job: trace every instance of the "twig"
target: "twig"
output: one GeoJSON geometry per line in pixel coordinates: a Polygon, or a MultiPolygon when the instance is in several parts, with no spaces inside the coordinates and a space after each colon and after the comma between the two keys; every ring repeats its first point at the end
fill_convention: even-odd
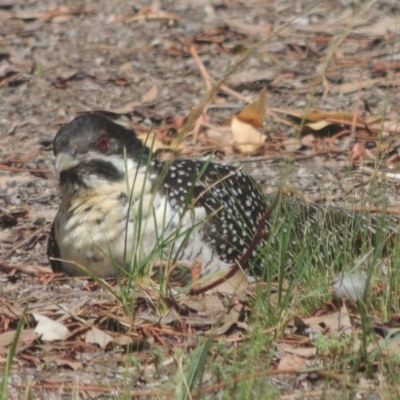
{"type": "Polygon", "coordinates": [[[250,104],[254,101],[253,100],[232,89],[226,85],[221,85],[220,89],[227,94],[228,94],[241,100],[249,104],[250,104]]]}
{"type": "Polygon", "coordinates": [[[205,82],[208,91],[211,91],[212,87],[212,82],[208,72],[205,67],[200,58],[194,46],[190,46],[190,52],[196,63],[198,67],[205,82]]]}
{"type": "Polygon", "coordinates": [[[23,265],[9,264],[1,261],[0,265],[0,269],[12,270],[16,270],[22,273],[32,276],[39,276],[43,273],[50,273],[50,271],[45,267],[21,266],[23,265]]]}

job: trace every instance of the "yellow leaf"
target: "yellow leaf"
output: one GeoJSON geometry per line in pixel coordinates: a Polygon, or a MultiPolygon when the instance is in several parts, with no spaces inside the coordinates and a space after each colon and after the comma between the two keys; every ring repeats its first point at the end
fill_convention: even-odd
{"type": "Polygon", "coordinates": [[[244,153],[248,153],[256,151],[262,144],[265,140],[265,136],[258,131],[249,123],[243,122],[236,117],[232,117],[231,126],[234,144],[237,151],[244,153]]]}
{"type": "Polygon", "coordinates": [[[265,101],[266,90],[264,87],[261,91],[257,100],[253,102],[243,110],[236,116],[240,121],[245,122],[251,125],[255,128],[259,128],[263,127],[263,120],[265,116],[266,110],[266,99],[265,101]]]}
{"type": "Polygon", "coordinates": [[[331,125],[331,122],[324,120],[320,120],[320,121],[308,123],[305,125],[307,126],[316,131],[317,131],[321,130],[330,125],[331,125]]]}

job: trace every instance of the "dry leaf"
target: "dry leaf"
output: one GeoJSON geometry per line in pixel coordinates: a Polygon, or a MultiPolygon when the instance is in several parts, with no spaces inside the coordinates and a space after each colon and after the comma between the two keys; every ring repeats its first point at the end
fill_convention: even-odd
{"type": "Polygon", "coordinates": [[[302,357],[300,357],[296,355],[291,354],[287,354],[280,360],[277,369],[279,370],[294,369],[299,370],[305,368],[305,365],[306,359],[302,357]]]}
{"type": "MultiPolygon", "coordinates": [[[[6,354],[8,351],[8,346],[10,346],[14,339],[16,332],[17,331],[9,331],[4,333],[0,334],[0,353],[2,353],[6,354]]],[[[35,330],[33,329],[27,329],[22,331],[22,333],[20,337],[19,344],[20,346],[24,342],[36,340],[37,338],[35,335],[35,330]]]]}
{"type": "Polygon", "coordinates": [[[108,344],[109,343],[113,341],[113,338],[109,335],[103,331],[95,327],[92,327],[90,331],[87,334],[85,340],[86,343],[95,344],[99,345],[101,348],[105,349],[108,344]]]}
{"type": "Polygon", "coordinates": [[[236,116],[232,117],[231,121],[230,121],[235,149],[241,152],[249,153],[257,150],[265,140],[265,136],[260,133],[257,129],[263,127],[263,120],[265,116],[266,109],[265,100],[266,89],[264,87],[260,93],[259,98],[248,106],[236,116]]]}
{"type": "Polygon", "coordinates": [[[158,94],[158,90],[156,85],[154,85],[148,92],[143,95],[141,102],[142,104],[144,103],[148,103],[152,102],[157,98],[158,94]]]}
{"type": "Polygon", "coordinates": [[[123,335],[113,338],[113,343],[117,345],[123,346],[127,346],[132,344],[135,343],[136,340],[133,338],[127,335],[123,335]]]}
{"type": "Polygon", "coordinates": [[[69,331],[65,326],[58,322],[54,321],[47,317],[39,314],[33,313],[33,315],[38,324],[35,329],[35,335],[40,335],[42,340],[48,341],[63,340],[67,336],[69,331]]]}
{"type": "Polygon", "coordinates": [[[329,91],[331,92],[329,93],[337,93],[346,94],[354,92],[358,92],[357,91],[374,85],[378,83],[382,83],[383,82],[382,78],[377,78],[375,79],[367,79],[369,80],[351,82],[336,86],[331,87],[329,91]]]}
{"type": "Polygon", "coordinates": [[[223,270],[213,274],[210,278],[202,281],[193,285],[193,289],[195,293],[201,292],[208,291],[231,294],[246,290],[249,284],[247,278],[247,277],[243,271],[235,266],[234,266],[224,270],[223,270]],[[228,276],[232,273],[232,268],[236,269],[232,276],[228,276]]]}
{"type": "Polygon", "coordinates": [[[248,288],[249,284],[246,274],[244,273],[242,269],[238,268],[233,276],[229,278],[213,289],[215,291],[220,293],[233,294],[244,291],[248,288]]]}
{"type": "Polygon", "coordinates": [[[314,146],[316,138],[315,138],[314,134],[308,134],[302,137],[300,142],[302,146],[306,146],[311,148],[314,146]]]}
{"type": "Polygon", "coordinates": [[[282,146],[285,150],[290,152],[294,152],[300,149],[302,146],[301,142],[299,138],[289,138],[287,139],[282,141],[282,146]]]}
{"type": "Polygon", "coordinates": [[[225,316],[222,321],[222,325],[216,329],[215,328],[211,328],[211,329],[205,332],[205,334],[211,334],[217,336],[225,334],[233,325],[237,323],[241,314],[243,309],[243,305],[238,303],[231,307],[229,311],[225,316]]]}
{"type": "Polygon", "coordinates": [[[254,73],[249,73],[249,71],[240,72],[233,75],[228,80],[228,86],[232,87],[237,87],[243,85],[250,85],[260,81],[266,81],[270,82],[275,79],[279,72],[275,68],[275,70],[268,69],[261,71],[254,71],[254,73]]]}
{"type": "Polygon", "coordinates": [[[231,126],[235,149],[243,153],[250,153],[256,151],[262,144],[265,140],[265,136],[259,132],[251,125],[247,123],[240,121],[237,117],[233,117],[231,122],[231,126]]]}
{"type": "Polygon", "coordinates": [[[376,22],[373,24],[360,21],[360,26],[354,28],[354,32],[358,35],[362,35],[360,34],[371,36],[375,38],[375,36],[383,36],[388,34],[388,32],[396,33],[396,28],[398,25],[398,16],[392,14],[392,15],[385,18],[378,18],[376,22]]]}
{"type": "Polygon", "coordinates": [[[302,320],[306,324],[312,329],[317,332],[323,333],[329,332],[330,335],[335,334],[343,334],[348,335],[352,333],[352,327],[349,315],[346,307],[344,303],[342,309],[338,312],[318,317],[313,317],[302,320]]]}
{"type": "Polygon", "coordinates": [[[324,120],[319,120],[321,121],[312,122],[305,124],[307,126],[314,130],[318,131],[323,129],[328,126],[331,125],[331,122],[324,120]]]}
{"type": "MultiPolygon", "coordinates": [[[[343,123],[348,122],[346,123],[353,124],[354,115],[352,113],[342,112],[331,112],[321,111],[317,110],[309,112],[305,114],[301,111],[297,111],[285,109],[279,109],[271,108],[270,111],[286,114],[303,120],[316,122],[317,121],[326,120],[330,122],[335,122],[339,121],[343,123]]],[[[365,118],[357,117],[356,120],[357,123],[364,124],[364,122],[369,124],[377,122],[377,118],[380,122],[381,117],[372,116],[372,117],[365,118]]]]}
{"type": "Polygon", "coordinates": [[[255,128],[261,128],[264,126],[263,123],[266,111],[266,102],[265,98],[266,94],[266,90],[264,87],[260,92],[258,99],[253,102],[249,105],[236,116],[240,121],[247,123],[251,125],[255,128]]]}

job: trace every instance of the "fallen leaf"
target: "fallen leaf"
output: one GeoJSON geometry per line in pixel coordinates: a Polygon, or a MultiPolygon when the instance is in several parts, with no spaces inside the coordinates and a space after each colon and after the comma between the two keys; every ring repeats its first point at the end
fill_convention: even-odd
{"type": "Polygon", "coordinates": [[[305,365],[306,359],[302,357],[292,354],[286,354],[279,362],[277,369],[279,370],[294,369],[299,370],[305,368],[305,365]]]}
{"type": "Polygon", "coordinates": [[[113,338],[113,343],[117,345],[124,346],[132,345],[133,343],[137,343],[137,339],[131,337],[126,335],[123,335],[113,338]]]}
{"type": "Polygon", "coordinates": [[[231,294],[246,290],[249,284],[246,276],[243,271],[235,266],[233,266],[225,270],[219,271],[217,273],[213,273],[209,278],[203,279],[199,282],[195,282],[193,289],[194,293],[203,293],[209,291],[231,294]]]}
{"type": "Polygon", "coordinates": [[[258,131],[251,125],[245,122],[240,121],[237,117],[233,117],[231,122],[231,126],[234,144],[235,149],[242,153],[250,153],[256,151],[262,144],[265,140],[265,136],[258,131]]]}
{"type": "Polygon", "coordinates": [[[67,335],[69,331],[65,326],[58,322],[54,321],[47,317],[39,314],[33,313],[33,315],[38,324],[35,329],[35,335],[39,336],[40,334],[42,340],[48,341],[63,340],[67,335]]]}
{"type": "Polygon", "coordinates": [[[266,91],[264,87],[260,93],[258,99],[253,102],[243,110],[236,116],[232,117],[230,122],[233,138],[233,142],[237,151],[245,153],[250,153],[256,151],[262,144],[265,140],[265,136],[256,129],[263,127],[263,121],[266,111],[266,103],[265,99],[266,91]]]}
{"type": "Polygon", "coordinates": [[[307,126],[316,131],[317,131],[321,130],[330,125],[331,125],[331,122],[324,120],[319,120],[321,121],[311,122],[306,124],[306,126],[307,126]]]}
{"type": "Polygon", "coordinates": [[[266,94],[266,90],[264,87],[260,92],[258,99],[253,102],[249,105],[236,116],[236,118],[243,122],[247,123],[256,128],[261,128],[264,126],[263,121],[265,116],[266,110],[266,100],[265,98],[266,94]]]}
{"type": "MultiPolygon", "coordinates": [[[[302,120],[309,121],[317,121],[326,120],[330,122],[338,122],[352,124],[355,116],[351,113],[343,112],[330,112],[315,110],[304,114],[304,112],[285,109],[281,109],[271,108],[270,111],[286,114],[302,120]]],[[[364,123],[370,124],[379,121],[381,121],[381,117],[372,116],[363,118],[359,117],[356,117],[356,122],[363,125],[364,127],[364,123]]]]}
{"type": "Polygon", "coordinates": [[[374,79],[367,79],[369,80],[351,82],[340,85],[334,86],[329,89],[330,93],[335,93],[346,94],[354,92],[356,92],[359,90],[370,87],[378,83],[383,83],[381,78],[376,78],[374,79]]]}
{"type": "Polygon", "coordinates": [[[238,303],[231,307],[229,311],[224,317],[222,321],[222,325],[215,329],[216,328],[211,328],[211,329],[205,332],[205,334],[210,334],[218,336],[225,334],[233,325],[237,323],[241,314],[243,309],[243,305],[238,303]]]}
{"type": "Polygon", "coordinates": [[[301,144],[302,146],[306,146],[311,148],[314,146],[316,139],[317,138],[313,135],[315,134],[307,134],[301,138],[301,144]]]}
{"type": "Polygon", "coordinates": [[[113,337],[112,337],[103,331],[95,327],[92,327],[90,331],[87,334],[85,340],[86,343],[95,344],[99,345],[101,348],[105,349],[108,344],[109,343],[113,341],[113,337]]]}
{"type": "Polygon", "coordinates": [[[379,36],[383,36],[388,34],[388,32],[396,32],[396,28],[398,24],[398,16],[391,15],[384,18],[378,18],[376,22],[372,24],[373,23],[368,23],[360,21],[360,26],[355,27],[353,31],[358,35],[366,35],[374,37],[379,36]]]}
{"type": "MultiPolygon", "coordinates": [[[[10,346],[14,339],[16,332],[17,331],[10,331],[0,334],[0,353],[7,353],[8,351],[8,347],[10,346]]],[[[24,342],[36,340],[35,331],[34,329],[25,329],[27,330],[23,330],[22,334],[21,334],[19,342],[19,346],[21,346],[24,342]]]]}
{"type": "Polygon", "coordinates": [[[157,98],[158,94],[158,90],[156,85],[154,85],[148,92],[144,94],[142,98],[141,103],[148,103],[152,102],[157,98]]]}
{"type": "Polygon", "coordinates": [[[224,281],[212,290],[221,293],[230,294],[234,294],[238,292],[243,292],[248,288],[249,284],[246,274],[244,273],[242,269],[238,268],[233,276],[224,281]]]}
{"type": "Polygon", "coordinates": [[[232,75],[232,77],[228,79],[228,85],[231,87],[239,87],[244,85],[248,86],[257,82],[262,81],[266,82],[270,82],[274,80],[278,74],[278,70],[272,70],[268,69],[263,71],[254,71],[254,73],[250,73],[247,71],[242,72],[232,75]]]}
{"type": "Polygon", "coordinates": [[[301,142],[299,138],[289,138],[282,141],[282,146],[286,151],[290,152],[294,152],[300,149],[302,146],[301,142]]]}
{"type": "Polygon", "coordinates": [[[344,303],[340,311],[330,314],[317,317],[312,317],[301,320],[306,324],[313,330],[316,332],[323,333],[331,335],[334,334],[341,334],[350,335],[352,332],[352,326],[348,312],[346,307],[344,303]]]}

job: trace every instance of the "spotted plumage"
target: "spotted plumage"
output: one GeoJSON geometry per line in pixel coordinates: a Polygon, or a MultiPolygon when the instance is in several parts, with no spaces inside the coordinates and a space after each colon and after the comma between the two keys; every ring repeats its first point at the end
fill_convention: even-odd
{"type": "Polygon", "coordinates": [[[255,232],[258,218],[264,213],[267,205],[258,187],[252,179],[239,168],[198,161],[177,160],[170,164],[153,158],[149,149],[141,144],[133,132],[100,116],[84,114],[59,130],[54,141],[54,150],[62,197],[61,205],[53,225],[48,251],[53,271],[64,271],[72,275],[79,275],[83,270],[76,264],[83,265],[98,275],[104,277],[114,276],[119,267],[124,269],[149,258],[165,258],[200,262],[204,273],[223,269],[235,262],[246,250],[255,232]]]}
{"type": "MultiPolygon", "coordinates": [[[[269,232],[268,243],[278,249],[280,237],[288,237],[287,253],[294,252],[296,247],[305,246],[311,237],[321,244],[315,253],[318,258],[326,249],[334,251],[350,241],[355,247],[366,237],[380,231],[390,235],[393,225],[384,228],[377,217],[372,217],[337,208],[309,205],[296,198],[283,197],[275,205],[276,196],[265,196],[255,182],[242,169],[208,162],[179,159],[169,163],[155,159],[150,150],[136,137],[134,132],[97,115],[83,115],[61,128],[54,138],[54,151],[62,198],[60,207],[52,227],[47,250],[53,271],[63,271],[71,275],[83,275],[82,265],[101,277],[113,277],[121,270],[130,270],[145,262],[150,263],[158,259],[184,260],[190,263],[200,262],[204,274],[226,268],[238,261],[248,248],[257,228],[259,219],[275,204],[274,211],[266,227],[269,232]],[[365,236],[352,238],[351,234],[355,225],[361,226],[365,236]]],[[[254,257],[256,267],[264,268],[274,261],[267,257],[262,261],[254,257]]]]}

